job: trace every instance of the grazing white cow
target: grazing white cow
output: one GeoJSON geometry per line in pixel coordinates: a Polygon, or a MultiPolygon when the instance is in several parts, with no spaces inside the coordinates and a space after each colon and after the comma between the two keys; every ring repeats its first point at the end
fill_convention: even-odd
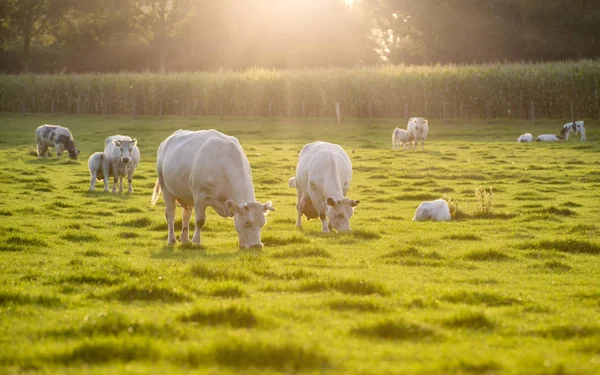
{"type": "Polygon", "coordinates": [[[332,228],[338,231],[350,231],[350,219],[359,201],[346,198],[352,180],[352,166],[349,156],[339,145],[319,141],[305,145],[299,155],[299,159],[296,170],[296,176],[289,179],[289,186],[297,189],[297,209],[298,213],[296,226],[302,229],[301,217],[304,213],[308,219],[317,217],[321,220],[323,232],[328,232],[332,228]]]}
{"type": "Polygon", "coordinates": [[[535,141],[538,142],[548,142],[563,141],[563,137],[561,135],[549,134],[542,134],[538,136],[535,141]]]}
{"type": "Polygon", "coordinates": [[[451,221],[451,216],[447,202],[443,199],[436,199],[438,200],[422,202],[417,208],[414,216],[412,220],[415,221],[422,221],[426,220],[439,221],[451,221]]]}
{"type": "Polygon", "coordinates": [[[581,135],[581,141],[587,140],[586,135],[584,121],[580,121],[572,122],[565,124],[561,130],[561,134],[564,138],[564,140],[568,140],[570,133],[574,132],[576,135],[579,134],[581,135]]]}
{"type": "Polygon", "coordinates": [[[236,138],[211,129],[198,131],[178,130],[160,144],[157,155],[157,170],[158,176],[151,202],[156,203],[162,190],[166,208],[165,213],[168,226],[168,244],[176,244],[174,229],[176,201],[183,207],[181,241],[182,245],[189,242],[189,223],[193,208],[195,212],[195,231],[192,241],[194,245],[200,245],[201,240],[200,235],[206,220],[206,209],[209,205],[222,217],[233,217],[234,225],[239,237],[240,248],[263,247],[260,237],[261,229],[266,223],[266,217],[269,211],[274,211],[270,201],[264,204],[256,201],[253,184],[250,164],[240,144],[236,138]]]}
{"type": "Polygon", "coordinates": [[[64,149],[68,152],[70,158],[76,160],[80,151],[75,146],[73,137],[69,129],[67,128],[56,125],[50,125],[46,124],[38,127],[36,130],[35,136],[37,145],[37,153],[39,157],[46,157],[48,152],[48,147],[54,147],[58,158],[60,158],[64,149]]]}
{"type": "Polygon", "coordinates": [[[109,180],[110,176],[114,177],[114,182],[112,192],[115,193],[117,184],[119,182],[119,193],[123,191],[123,177],[127,175],[128,183],[128,191],[130,194],[133,192],[132,181],[133,174],[140,160],[140,154],[136,139],[120,135],[108,136],[105,142],[103,170],[104,184],[104,191],[108,191],[109,180]]]}
{"type": "Polygon", "coordinates": [[[392,137],[392,150],[399,149],[399,148],[401,144],[405,150],[408,144],[410,148],[410,144],[413,140],[413,139],[410,133],[406,130],[396,127],[393,132],[392,137]]]}
{"type": "Polygon", "coordinates": [[[531,133],[525,133],[518,137],[517,142],[522,143],[528,143],[533,141],[533,137],[531,133]]]}
{"type": "Polygon", "coordinates": [[[96,180],[104,180],[104,166],[105,156],[103,152],[96,152],[88,159],[88,167],[90,174],[91,178],[89,191],[94,191],[96,183],[96,180]]]}
{"type": "Polygon", "coordinates": [[[414,117],[409,119],[407,127],[407,130],[410,135],[412,139],[412,143],[415,151],[419,141],[421,141],[423,151],[424,147],[424,143],[427,137],[429,128],[428,124],[428,120],[420,117],[414,117]]]}

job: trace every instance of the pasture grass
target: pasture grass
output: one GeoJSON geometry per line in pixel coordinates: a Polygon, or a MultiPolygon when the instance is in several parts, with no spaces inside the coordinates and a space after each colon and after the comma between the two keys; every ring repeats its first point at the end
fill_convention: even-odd
{"type": "MultiPolygon", "coordinates": [[[[389,151],[390,132],[405,122],[392,119],[346,120],[340,125],[326,119],[301,120],[252,118],[148,118],[56,116],[0,114],[0,163],[0,373],[220,373],[233,374],[318,373],[595,374],[600,372],[600,328],[598,324],[600,265],[599,225],[600,151],[597,122],[586,120],[588,142],[516,144],[520,133],[557,133],[564,121],[513,122],[508,120],[431,122],[431,130],[423,151],[389,151]],[[240,250],[232,221],[208,210],[200,246],[168,246],[162,199],[155,208],[148,203],[156,180],[155,163],[157,145],[176,129],[215,129],[238,137],[250,161],[258,201],[272,200],[276,211],[269,214],[262,236],[263,250],[240,250]],[[299,149],[311,140],[326,140],[342,144],[352,159],[354,171],[349,197],[361,200],[351,220],[353,232],[322,234],[319,220],[303,221],[303,230],[296,229],[295,191],[287,187],[287,178],[293,177],[299,149]],[[95,192],[88,193],[87,157],[103,148],[104,138],[115,133],[136,136],[143,158],[134,176],[134,194],[105,194],[101,180],[95,192]],[[70,128],[81,152],[79,161],[36,158],[33,131],[42,123],[56,123],[70,128]],[[443,198],[452,202],[456,220],[440,223],[411,221],[421,200],[443,198]]],[[[177,232],[182,229],[178,208],[177,232]]]]}

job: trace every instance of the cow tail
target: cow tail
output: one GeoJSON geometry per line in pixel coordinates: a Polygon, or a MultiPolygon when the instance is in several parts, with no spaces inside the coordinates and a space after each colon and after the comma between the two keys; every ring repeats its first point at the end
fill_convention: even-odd
{"type": "Polygon", "coordinates": [[[161,192],[161,187],[159,181],[159,179],[157,179],[153,192],[153,194],[151,200],[151,206],[154,207],[160,196],[161,192]]]}

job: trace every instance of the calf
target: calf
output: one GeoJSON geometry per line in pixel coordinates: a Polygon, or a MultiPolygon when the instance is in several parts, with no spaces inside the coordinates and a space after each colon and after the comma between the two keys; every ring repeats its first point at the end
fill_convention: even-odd
{"type": "Polygon", "coordinates": [[[579,134],[581,135],[581,141],[587,140],[586,135],[584,121],[580,121],[572,122],[565,124],[561,130],[561,134],[564,138],[564,140],[568,140],[570,133],[574,132],[576,135],[579,134]]]}
{"type": "Polygon", "coordinates": [[[438,200],[422,202],[418,207],[412,220],[415,221],[422,221],[426,220],[439,221],[451,221],[451,216],[447,202],[443,199],[436,199],[438,200]]]}
{"type": "Polygon", "coordinates": [[[392,139],[392,150],[399,149],[399,148],[401,144],[405,150],[408,144],[410,148],[410,142],[414,141],[414,140],[411,134],[406,130],[396,127],[393,132],[392,139]]]}
{"type": "Polygon", "coordinates": [[[414,147],[415,151],[419,140],[422,142],[422,151],[424,148],[424,142],[427,137],[429,128],[428,125],[428,120],[418,117],[414,117],[409,119],[407,127],[407,130],[410,135],[412,139],[412,143],[414,147]]]}
{"type": "Polygon", "coordinates": [[[63,127],[56,125],[50,125],[46,124],[38,127],[36,130],[35,136],[37,145],[37,151],[38,157],[46,157],[48,152],[48,147],[54,147],[58,158],[60,158],[65,149],[68,153],[70,158],[76,160],[80,151],[75,146],[72,135],[68,128],[63,127]]]}
{"type": "Polygon", "coordinates": [[[530,133],[523,133],[517,140],[517,142],[522,143],[527,143],[532,142],[533,138],[532,134],[530,133]]]}
{"type": "Polygon", "coordinates": [[[538,142],[549,142],[562,141],[564,140],[562,136],[561,135],[547,134],[542,134],[538,136],[535,141],[538,142]]]}
{"type": "Polygon", "coordinates": [[[105,156],[103,152],[96,152],[89,158],[88,163],[88,167],[91,177],[90,186],[89,191],[94,191],[96,182],[98,180],[104,180],[104,168],[103,168],[105,156]]]}
{"type": "Polygon", "coordinates": [[[114,136],[109,136],[105,141],[103,170],[104,180],[104,191],[108,191],[109,179],[110,176],[114,177],[114,182],[112,192],[115,193],[117,184],[119,181],[119,192],[123,192],[123,177],[127,175],[128,183],[128,192],[133,193],[132,180],[133,174],[140,160],[140,154],[136,139],[120,135],[114,136]]]}
{"type": "Polygon", "coordinates": [[[300,153],[295,177],[290,178],[288,185],[297,189],[297,209],[298,213],[296,227],[302,228],[301,218],[304,213],[308,219],[317,217],[321,220],[323,232],[329,232],[331,228],[340,231],[350,231],[350,218],[354,212],[354,208],[359,204],[359,200],[352,200],[346,197],[349,190],[352,176],[352,167],[350,159],[346,152],[338,145],[320,141],[306,144],[300,153]]]}

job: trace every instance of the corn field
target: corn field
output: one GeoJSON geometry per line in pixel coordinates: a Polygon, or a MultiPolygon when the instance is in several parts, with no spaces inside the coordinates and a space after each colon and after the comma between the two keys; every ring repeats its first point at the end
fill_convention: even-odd
{"type": "Polygon", "coordinates": [[[157,74],[143,73],[0,76],[0,111],[31,113],[55,113],[148,116],[175,115],[325,117],[336,116],[335,103],[339,102],[343,117],[399,117],[420,116],[430,118],[560,118],[569,120],[574,116],[578,118],[600,118],[600,61],[583,60],[578,62],[531,64],[509,64],[375,67],[344,69],[266,70],[157,74]]]}

